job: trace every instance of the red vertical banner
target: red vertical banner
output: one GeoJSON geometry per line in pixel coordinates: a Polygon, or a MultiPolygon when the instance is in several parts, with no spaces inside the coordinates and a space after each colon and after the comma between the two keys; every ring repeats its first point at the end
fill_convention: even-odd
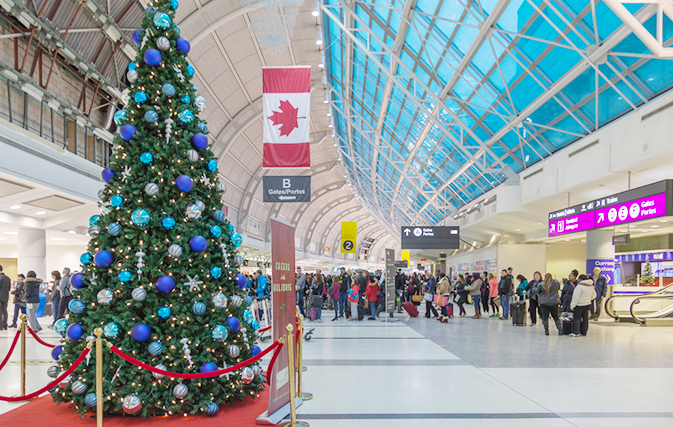
{"type": "MultiPolygon", "coordinates": [[[[296,330],[296,323],[295,308],[296,304],[295,293],[296,284],[294,271],[295,267],[295,228],[271,219],[272,277],[273,339],[277,340],[286,334],[286,326],[291,323],[296,330]]],[[[273,414],[290,402],[289,386],[288,355],[285,349],[278,358],[270,375],[270,392],[268,414],[273,414]]]]}
{"type": "Polygon", "coordinates": [[[293,67],[263,67],[263,168],[310,168],[310,122],[311,70],[310,66],[297,66],[293,67]]]}

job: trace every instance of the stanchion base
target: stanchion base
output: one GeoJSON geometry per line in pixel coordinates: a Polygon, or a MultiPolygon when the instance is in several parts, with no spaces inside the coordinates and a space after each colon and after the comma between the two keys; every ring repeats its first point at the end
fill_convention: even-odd
{"type": "Polygon", "coordinates": [[[306,366],[303,366],[302,368],[302,372],[306,372],[308,370],[306,366]]]}
{"type": "Polygon", "coordinates": [[[292,422],[288,422],[280,424],[279,423],[279,427],[309,427],[309,423],[300,421],[297,421],[293,424],[292,422]]]}
{"type": "Polygon", "coordinates": [[[313,399],[313,397],[312,393],[301,393],[298,397],[303,401],[305,401],[313,399]]]}

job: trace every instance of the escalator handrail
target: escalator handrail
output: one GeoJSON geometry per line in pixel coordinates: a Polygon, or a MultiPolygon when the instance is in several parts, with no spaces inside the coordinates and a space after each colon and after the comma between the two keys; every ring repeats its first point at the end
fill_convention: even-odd
{"type": "MultiPolygon", "coordinates": [[[[645,298],[649,299],[656,298],[673,298],[673,294],[665,295],[655,295],[647,294],[635,298],[631,304],[629,310],[631,317],[639,324],[644,324],[645,320],[637,317],[634,313],[634,306],[640,303],[640,300],[645,298]]],[[[656,313],[670,309],[670,307],[665,308],[667,309],[661,309],[654,313],[656,313]]]]}
{"type": "MultiPolygon", "coordinates": [[[[605,305],[605,312],[611,317],[615,319],[619,319],[619,316],[611,312],[611,302],[614,298],[627,297],[634,297],[631,295],[612,295],[606,300],[605,305]]],[[[644,297],[653,296],[658,293],[663,292],[670,288],[673,292],[673,282],[663,288],[655,290],[651,292],[638,296],[637,299],[644,297]]]]}

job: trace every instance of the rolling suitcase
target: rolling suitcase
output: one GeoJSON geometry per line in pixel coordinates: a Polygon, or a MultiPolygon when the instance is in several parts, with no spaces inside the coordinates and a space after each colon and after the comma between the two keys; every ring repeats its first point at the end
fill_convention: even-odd
{"type": "Polygon", "coordinates": [[[518,301],[511,303],[510,308],[510,313],[512,320],[514,326],[525,326],[525,301],[518,301]]]}
{"type": "Polygon", "coordinates": [[[562,334],[565,335],[570,335],[572,332],[572,319],[566,318],[561,319],[562,325],[562,334]]]}
{"type": "Polygon", "coordinates": [[[412,317],[417,317],[419,313],[417,308],[411,302],[407,301],[402,304],[402,306],[407,313],[412,317]]]}
{"type": "Polygon", "coordinates": [[[450,318],[454,317],[453,316],[453,303],[447,303],[446,308],[447,316],[450,318]]]}

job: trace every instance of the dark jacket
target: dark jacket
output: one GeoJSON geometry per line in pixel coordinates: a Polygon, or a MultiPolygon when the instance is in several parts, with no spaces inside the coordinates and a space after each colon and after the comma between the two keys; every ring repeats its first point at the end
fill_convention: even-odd
{"type": "Polygon", "coordinates": [[[457,303],[461,304],[467,302],[467,296],[469,293],[466,289],[466,283],[461,281],[456,284],[454,288],[459,298],[457,302],[457,303]]]}
{"type": "Polygon", "coordinates": [[[340,276],[341,289],[341,293],[343,294],[347,294],[351,284],[351,279],[349,275],[347,274],[342,275],[344,276],[340,276]]]}
{"type": "Polygon", "coordinates": [[[11,287],[11,281],[9,277],[4,274],[5,273],[0,272],[0,302],[8,303],[9,299],[9,295],[11,287]]]}
{"type": "Polygon", "coordinates": [[[544,282],[541,280],[539,281],[535,280],[531,280],[526,287],[525,290],[531,300],[537,300],[538,292],[538,287],[543,285],[544,282]]]}
{"type": "Polygon", "coordinates": [[[509,296],[513,295],[514,291],[513,279],[511,275],[506,275],[500,279],[498,286],[499,295],[509,295],[509,296]]]}
{"type": "Polygon", "coordinates": [[[72,296],[70,280],[71,276],[71,274],[67,274],[61,278],[59,285],[60,294],[61,298],[72,296]]]}
{"type": "Polygon", "coordinates": [[[399,273],[395,276],[395,289],[399,291],[403,290],[405,285],[405,277],[403,274],[399,273]]]}
{"type": "Polygon", "coordinates": [[[24,292],[25,286],[24,282],[20,280],[16,282],[15,289],[11,292],[14,296],[14,303],[23,306],[25,306],[25,297],[24,292]]]}
{"type": "Polygon", "coordinates": [[[595,284],[595,288],[597,296],[597,298],[603,298],[606,296],[607,288],[607,278],[603,275],[602,274],[596,279],[595,284]]]}
{"type": "Polygon", "coordinates": [[[25,296],[27,303],[39,303],[40,301],[39,297],[40,291],[40,284],[43,282],[39,279],[30,277],[25,280],[26,291],[25,296]]]}
{"type": "MultiPolygon", "coordinates": [[[[536,295],[538,302],[538,304],[548,306],[557,306],[560,302],[559,295],[560,287],[560,283],[555,279],[551,281],[549,293],[544,293],[544,282],[540,282],[536,289],[536,295]]],[[[531,292],[531,300],[533,294],[531,292]]]]}
{"type": "Polygon", "coordinates": [[[577,280],[573,281],[566,281],[563,288],[561,295],[561,306],[563,312],[570,312],[571,310],[570,306],[571,306],[572,297],[574,290],[577,285],[578,281],[577,280]]]}

